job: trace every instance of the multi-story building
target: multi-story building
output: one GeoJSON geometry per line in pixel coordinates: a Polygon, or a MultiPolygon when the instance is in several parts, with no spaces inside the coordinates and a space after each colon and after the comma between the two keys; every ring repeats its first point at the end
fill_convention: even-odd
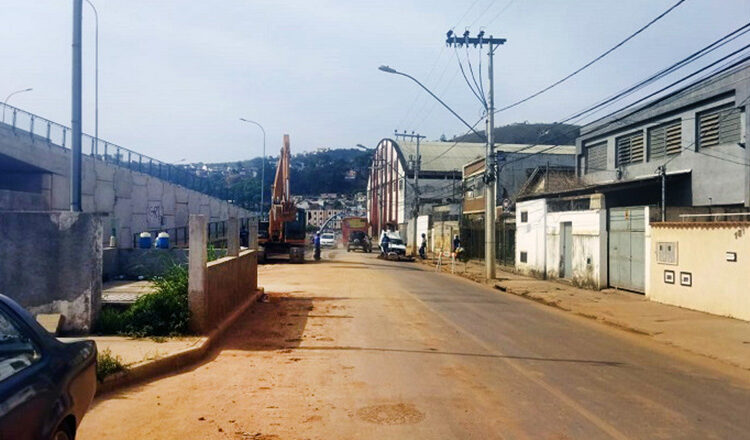
{"type": "MultiPolygon", "coordinates": [[[[746,111],[750,93],[750,61],[728,68],[684,88],[638,107],[628,107],[610,116],[582,127],[577,143],[576,184],[562,187],[529,185],[530,190],[521,195],[516,206],[516,267],[521,271],[556,278],[565,278],[584,286],[599,288],[610,286],[649,293],[649,285],[660,288],[670,281],[655,281],[649,274],[658,253],[649,241],[654,224],[707,218],[718,220],[748,220],[746,216],[732,216],[727,214],[747,211],[750,206],[750,151],[747,147],[748,119],[746,111]]],[[[689,291],[684,289],[671,295],[685,297],[689,291]]],[[[541,182],[548,177],[541,174],[534,178],[541,182]]],[[[672,253],[678,246],[667,246],[672,253]]]]}

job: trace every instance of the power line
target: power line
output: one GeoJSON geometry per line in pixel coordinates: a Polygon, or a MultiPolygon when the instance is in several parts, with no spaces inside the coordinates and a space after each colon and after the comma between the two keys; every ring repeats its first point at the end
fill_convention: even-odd
{"type": "MultiPolygon", "coordinates": [[[[612,112],[596,121],[592,122],[592,124],[619,113],[640,103],[681,83],[727,59],[732,57],[745,50],[750,48],[750,43],[741,48],[686,76],[656,91],[637,100],[625,107],[616,111],[612,112]]],[[[607,124],[615,123],[624,118],[640,110],[641,109],[636,109],[612,122],[607,122],[607,124]]],[[[734,67],[750,59],[750,57],[746,56],[736,62],[728,68],[734,67]]],[[[592,132],[596,130],[602,126],[591,129],[592,132]]]]}
{"type": "Polygon", "coordinates": [[[682,4],[686,0],[678,0],[676,3],[656,17],[623,40],[594,59],[570,74],[546,87],[522,99],[511,104],[496,110],[496,113],[510,109],[530,100],[544,93],[571,78],[592,65],[605,57],[645,30],[675,9],[682,4]]]}
{"type": "Polygon", "coordinates": [[[750,31],[750,23],[747,24],[728,34],[677,62],[659,71],[645,79],[613,95],[593,106],[588,108],[582,112],[577,113],[568,118],[572,119],[584,113],[589,113],[598,108],[606,107],[665,76],[678,70],[729,43],[739,37],[750,31]]]}

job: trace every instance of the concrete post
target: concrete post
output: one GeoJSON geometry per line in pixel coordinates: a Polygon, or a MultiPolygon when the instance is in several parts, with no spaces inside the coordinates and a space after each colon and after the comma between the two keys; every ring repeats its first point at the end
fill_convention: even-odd
{"type": "Polygon", "coordinates": [[[226,221],[227,229],[227,256],[238,256],[240,249],[239,222],[236,217],[231,217],[226,221]]]}
{"type": "Polygon", "coordinates": [[[200,334],[208,330],[208,319],[207,300],[206,296],[207,290],[207,216],[196,214],[191,214],[189,218],[189,277],[188,300],[189,308],[191,315],[190,321],[191,330],[200,334]]]}

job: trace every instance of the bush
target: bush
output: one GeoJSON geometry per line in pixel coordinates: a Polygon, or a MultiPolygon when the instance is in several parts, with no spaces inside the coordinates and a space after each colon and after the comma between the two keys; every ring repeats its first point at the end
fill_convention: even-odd
{"type": "Polygon", "coordinates": [[[124,317],[124,313],[114,308],[102,308],[95,326],[96,333],[103,334],[118,334],[123,332],[125,323],[124,317]]]}
{"type": "Polygon", "coordinates": [[[122,363],[121,356],[113,355],[112,354],[110,349],[105,349],[97,354],[96,375],[98,380],[103,381],[105,377],[126,369],[126,368],[122,363]]]}
{"type": "Polygon", "coordinates": [[[164,276],[154,278],[155,292],[138,298],[130,308],[123,312],[111,309],[103,309],[96,326],[98,332],[106,334],[122,334],[136,337],[159,336],[171,336],[185,334],[189,329],[188,282],[188,271],[185,266],[173,265],[164,276]]]}
{"type": "Polygon", "coordinates": [[[184,266],[176,265],[171,267],[165,275],[154,279],[156,292],[142,296],[126,311],[124,331],[128,334],[139,337],[150,336],[167,336],[183,334],[187,333],[189,321],[188,292],[188,269],[184,266]]]}

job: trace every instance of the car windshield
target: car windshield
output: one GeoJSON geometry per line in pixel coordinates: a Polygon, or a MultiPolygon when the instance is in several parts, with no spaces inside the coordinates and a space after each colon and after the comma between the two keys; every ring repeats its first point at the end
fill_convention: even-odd
{"type": "Polygon", "coordinates": [[[39,352],[33,343],[1,309],[0,312],[0,381],[29,366],[39,358],[39,352]]]}
{"type": "Polygon", "coordinates": [[[362,239],[365,237],[365,233],[362,231],[355,231],[350,235],[350,239],[362,239]]]}
{"type": "Polygon", "coordinates": [[[390,240],[390,244],[394,244],[399,245],[403,244],[403,241],[400,239],[395,238],[391,238],[390,240]]]}
{"type": "Polygon", "coordinates": [[[333,239],[334,237],[334,235],[332,234],[322,234],[322,236],[321,237],[325,239],[333,239]]]}

